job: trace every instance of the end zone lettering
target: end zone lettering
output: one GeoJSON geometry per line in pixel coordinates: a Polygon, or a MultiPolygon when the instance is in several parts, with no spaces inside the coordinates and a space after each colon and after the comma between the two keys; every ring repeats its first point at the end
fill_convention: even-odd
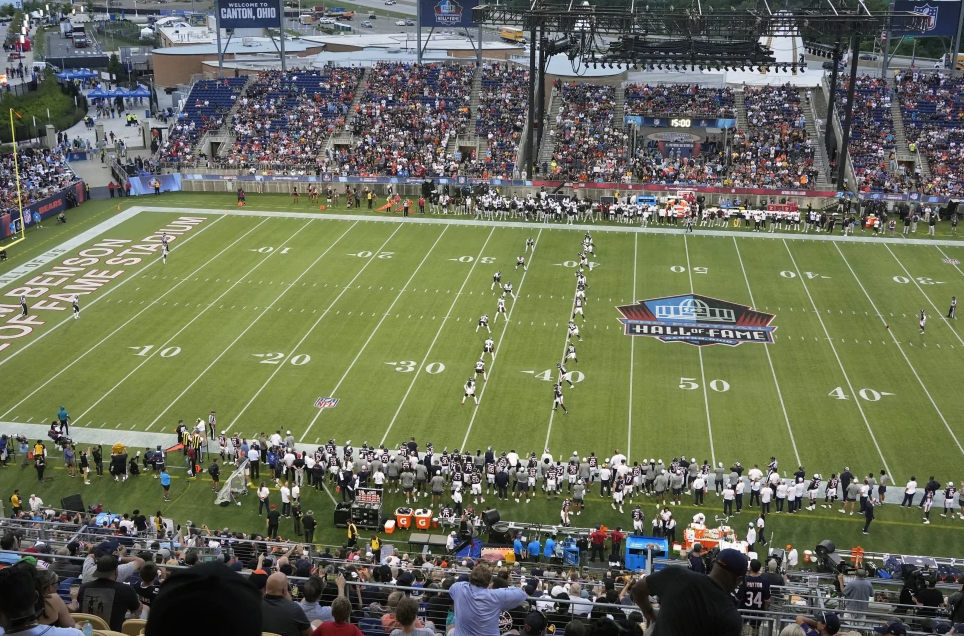
{"type": "Polygon", "coordinates": [[[768,344],[773,342],[773,333],[777,327],[769,326],[775,315],[757,311],[747,306],[701,295],[688,294],[640,301],[633,305],[617,306],[617,310],[623,315],[620,321],[625,327],[625,335],[654,337],[666,342],[680,341],[697,346],[719,344],[736,346],[745,342],[763,343],[768,344]]]}

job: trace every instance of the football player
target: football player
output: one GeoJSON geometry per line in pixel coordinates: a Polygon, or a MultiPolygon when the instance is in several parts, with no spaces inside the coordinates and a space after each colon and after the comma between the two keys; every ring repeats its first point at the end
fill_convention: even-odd
{"type": "Polygon", "coordinates": [[[503,286],[503,290],[504,294],[508,294],[508,295],[512,296],[513,300],[517,299],[514,293],[513,294],[513,289],[511,281],[507,281],[507,283],[503,286]]]}
{"type": "Polygon", "coordinates": [[[581,252],[578,254],[579,260],[579,265],[582,266],[588,266],[588,261],[585,252],[581,252]]]}
{"type": "Polygon", "coordinates": [[[632,515],[634,534],[637,536],[643,536],[643,531],[645,519],[645,514],[639,504],[637,504],[630,514],[632,515]]]}
{"type": "Polygon", "coordinates": [[[166,244],[162,244],[162,262],[165,266],[166,264],[166,260],[169,252],[169,248],[166,244]]]}
{"type": "Polygon", "coordinates": [[[484,361],[480,358],[478,362],[476,363],[475,368],[475,377],[481,374],[485,382],[487,382],[487,375],[485,369],[484,361]]]}
{"type": "Polygon", "coordinates": [[[79,319],[80,312],[79,301],[79,295],[75,294],[72,298],[73,316],[74,319],[79,319]]]}
{"type": "Polygon", "coordinates": [[[527,269],[525,260],[524,256],[520,255],[517,258],[517,262],[515,268],[516,271],[520,266],[523,267],[524,271],[528,270],[527,269]]]}
{"type": "Polygon", "coordinates": [[[524,252],[527,253],[531,250],[534,254],[534,249],[535,243],[534,239],[530,237],[526,239],[524,252]]]}
{"type": "Polygon", "coordinates": [[[565,360],[567,361],[571,359],[578,365],[578,361],[576,353],[576,348],[570,341],[567,345],[566,355],[565,356],[565,360]]]}
{"type": "Polygon", "coordinates": [[[490,287],[490,290],[497,288],[501,286],[501,272],[499,269],[493,276],[493,281],[490,287]]]}
{"type": "Polygon", "coordinates": [[[927,318],[924,309],[921,309],[920,314],[919,323],[922,336],[925,332],[925,327],[927,318]]]}
{"type": "Polygon", "coordinates": [[[477,468],[471,475],[470,481],[471,485],[471,493],[473,496],[473,503],[478,504],[480,500],[483,504],[485,500],[482,494],[482,477],[480,472],[477,468]]]}
{"type": "Polygon", "coordinates": [[[26,299],[26,295],[21,294],[19,300],[21,311],[21,316],[28,316],[28,308],[26,299]]]}
{"type": "Polygon", "coordinates": [[[572,337],[576,337],[579,341],[583,341],[579,334],[579,330],[574,321],[570,320],[568,327],[568,338],[571,340],[572,337]]]}
{"type": "Polygon", "coordinates": [[[470,377],[467,381],[464,386],[464,395],[461,404],[465,405],[464,404],[467,397],[471,396],[474,399],[476,407],[477,405],[478,407],[479,401],[475,394],[475,381],[473,377],[470,377]]]}
{"type": "Polygon", "coordinates": [[[493,324],[497,319],[498,315],[501,314],[507,317],[507,312],[504,299],[505,295],[504,293],[497,301],[496,317],[493,320],[493,324]]]}
{"type": "Polygon", "coordinates": [[[487,314],[480,317],[477,327],[476,332],[482,327],[486,328],[487,332],[491,334],[491,330],[488,323],[489,319],[487,314]]]}
{"type": "Polygon", "coordinates": [[[553,387],[554,394],[553,411],[556,411],[558,407],[562,408],[565,414],[569,414],[568,413],[567,409],[563,403],[564,398],[560,384],[556,383],[553,387]]]}
{"type": "Polygon", "coordinates": [[[576,296],[574,300],[574,304],[572,318],[574,319],[576,315],[580,315],[583,317],[583,321],[585,322],[584,309],[583,311],[584,300],[582,297],[576,296]]]}
{"type": "Polygon", "coordinates": [[[571,372],[568,372],[565,367],[561,363],[557,363],[557,367],[559,374],[558,385],[561,386],[563,381],[567,382],[571,388],[575,388],[571,380],[571,372]]]}
{"type": "Polygon", "coordinates": [[[618,508],[619,512],[623,514],[624,481],[622,477],[618,477],[613,481],[612,493],[613,501],[611,505],[614,510],[618,508]]]}
{"type": "Polygon", "coordinates": [[[494,347],[494,339],[488,338],[484,341],[483,354],[488,353],[490,354],[493,362],[495,358],[494,347]]]}
{"type": "Polygon", "coordinates": [[[569,513],[571,504],[569,499],[567,498],[563,500],[560,514],[561,520],[561,525],[564,527],[570,527],[571,525],[569,513]]]}
{"type": "Polygon", "coordinates": [[[944,491],[944,510],[940,517],[952,516],[952,519],[954,514],[953,512],[954,500],[956,489],[953,482],[949,481],[945,490],[944,491]]]}

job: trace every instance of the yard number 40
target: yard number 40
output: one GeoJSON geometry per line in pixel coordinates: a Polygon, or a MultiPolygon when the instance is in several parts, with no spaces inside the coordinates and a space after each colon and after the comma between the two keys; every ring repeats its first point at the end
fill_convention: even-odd
{"type": "MultiPolygon", "coordinates": [[[[882,396],[893,396],[893,393],[885,392],[879,392],[875,390],[867,388],[863,388],[857,392],[861,399],[871,402],[876,402],[880,400],[882,396]]],[[[840,400],[846,400],[850,398],[844,391],[842,387],[837,387],[827,395],[840,400]]]]}

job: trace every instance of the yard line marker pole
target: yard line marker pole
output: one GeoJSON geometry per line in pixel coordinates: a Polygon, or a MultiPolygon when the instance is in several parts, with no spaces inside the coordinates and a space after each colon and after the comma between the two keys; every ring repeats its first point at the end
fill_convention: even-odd
{"type": "MultiPolygon", "coordinates": [[[[384,312],[380,320],[358,352],[335,386],[329,394],[330,396],[334,397],[341,385],[347,377],[355,364],[367,348],[375,334],[379,332],[381,326],[399,300],[427,260],[451,225],[446,225],[435,241],[400,290],[391,304],[384,312]]],[[[318,409],[316,414],[312,419],[305,431],[299,439],[299,442],[303,441],[319,418],[325,409],[318,409]]]]}
{"type": "Polygon", "coordinates": [[[349,282],[332,301],[288,354],[286,354],[268,378],[227,426],[224,430],[227,431],[231,430],[245,412],[292,356],[337,302],[352,286],[354,282],[367,268],[375,259],[376,255],[383,250],[395,235],[403,227],[401,223],[373,254],[349,282]]]}
{"type": "MultiPolygon", "coordinates": [[[[31,346],[58,328],[72,321],[72,316],[69,317],[32,339],[0,361],[0,366],[5,364],[31,346]]],[[[160,259],[155,259],[150,262],[141,270],[125,279],[121,280],[114,286],[109,288],[103,294],[96,297],[85,303],[85,310],[132,280],[136,280],[137,276],[143,274],[146,269],[160,259]]],[[[187,243],[199,235],[205,230],[216,224],[225,217],[221,216],[216,218],[214,222],[206,226],[201,227],[197,232],[192,234],[183,240],[182,245],[187,243]]],[[[145,309],[134,316],[105,338],[105,340],[136,318],[150,307],[150,304],[145,309]]],[[[189,275],[192,276],[220,255],[225,250],[223,250],[210,259],[189,275]]],[[[175,286],[175,288],[185,281],[181,280],[175,286]]],[[[237,240],[243,237],[254,230],[250,230],[237,240]]],[[[260,223],[252,229],[254,229],[261,225],[260,223]]],[[[165,295],[174,289],[173,288],[164,294],[165,295]]]]}
{"type": "MultiPolygon", "coordinates": [[[[177,282],[173,287],[159,296],[137,313],[112,331],[73,361],[59,369],[57,373],[0,416],[0,419],[4,418],[28,399],[34,395],[122,329],[139,316],[150,309],[161,300],[176,289],[189,278],[209,264],[252,232],[258,228],[269,219],[265,219],[217,253],[186,277],[177,282]]],[[[29,346],[48,334],[54,329],[67,321],[64,321],[45,332],[14,353],[0,364],[10,360],[14,356],[21,352],[29,346]]],[[[122,284],[134,278],[133,277],[120,282],[122,284]]],[[[118,288],[114,287],[108,293],[118,288]]]]}
{"type": "MultiPolygon", "coordinates": [[[[505,340],[505,335],[508,325],[511,324],[511,317],[518,302],[516,299],[509,311],[499,341],[500,349],[505,340]]],[[[474,408],[462,443],[461,448],[465,447],[476,418],[479,408],[474,408]]],[[[517,299],[521,297],[521,291],[525,281],[528,271],[527,267],[521,277],[517,292],[518,290],[517,299]]],[[[488,384],[485,382],[479,394],[479,402],[481,402],[488,384]]],[[[537,234],[536,241],[536,248],[538,248],[543,228],[540,228],[537,234]]],[[[495,361],[490,365],[489,375],[492,375],[494,371],[495,361]]],[[[534,258],[534,249],[530,261],[530,266],[534,258]]]]}
{"type": "MultiPolygon", "coordinates": [[[[713,439],[711,418],[708,400],[707,384],[705,378],[705,371],[702,353],[702,347],[697,347],[699,357],[702,387],[703,391],[711,455],[712,464],[716,467],[715,452],[715,448],[713,439]]],[[[686,234],[684,231],[684,246],[686,255],[687,267],[687,271],[689,278],[691,294],[695,293],[692,278],[692,269],[690,263],[690,258],[688,248],[688,243],[686,234]]]]}
{"type": "MultiPolygon", "coordinates": [[[[629,383],[628,418],[628,434],[626,450],[627,465],[631,458],[632,430],[633,398],[634,368],[635,337],[630,337],[631,351],[629,383]]],[[[633,280],[633,286],[631,302],[636,304],[637,298],[637,270],[638,238],[639,234],[637,232],[634,236],[634,257],[633,280]]]]}
{"type": "MultiPolygon", "coordinates": [[[[798,451],[787,411],[782,395],[782,393],[769,350],[768,346],[764,344],[764,350],[766,353],[778,396],[785,420],[795,455],[798,466],[803,465],[798,451]]],[[[755,307],[755,303],[745,267],[741,255],[736,237],[733,237],[734,244],[745,280],[750,298],[751,304],[755,307]]]]}
{"type": "MultiPolygon", "coordinates": [[[[76,422],[80,423],[85,415],[91,411],[102,401],[137,371],[149,362],[158,352],[163,350],[199,318],[231,291],[276,253],[281,251],[280,249],[270,253],[262,260],[255,265],[246,273],[223,292],[214,300],[193,316],[190,321],[183,326],[172,336],[148,355],[143,362],[139,364],[76,418],[76,422]]],[[[282,248],[313,222],[309,221],[304,224],[282,244],[282,248]]]]}
{"type": "Polygon", "coordinates": [[[266,307],[262,311],[229,345],[166,407],[162,410],[145,430],[149,431],[174,405],[178,401],[239,341],[279,300],[311,269],[357,225],[359,221],[356,221],[323,252],[290,284],[266,307]]]}
{"type": "MultiPolygon", "coordinates": [[[[887,330],[918,382],[940,418],[944,424],[959,450],[964,454],[964,449],[942,412],[903,349],[892,330],[888,328],[887,330]]],[[[875,313],[886,326],[887,320],[883,317],[860,280],[852,268],[849,262],[836,243],[834,245],[841,257],[870,303],[875,313]]]]}
{"type": "Polygon", "coordinates": [[[931,306],[936,313],[948,327],[958,340],[961,345],[964,346],[964,340],[951,325],[949,321],[928,296],[921,287],[917,279],[913,277],[907,269],[894,253],[889,246],[885,245],[885,247],[906,274],[907,278],[911,280],[931,306]]]}
{"type": "Polygon", "coordinates": [[[387,429],[380,442],[380,446],[384,444],[418,377],[425,365],[448,319],[454,310],[457,301],[463,292],[466,285],[483,255],[484,251],[496,228],[492,227],[486,239],[456,295],[441,322],[441,324],[426,353],[419,365],[400,403],[389,424],[387,429]]]}
{"type": "Polygon", "coordinates": [[[835,347],[820,313],[814,301],[800,269],[797,265],[787,242],[783,241],[797,276],[804,288],[810,302],[815,315],[820,323],[825,335],[827,341],[830,346],[849,389],[851,395],[855,396],[854,402],[858,409],[870,436],[888,474],[896,480],[896,476],[889,467],[873,432],[868,419],[862,407],[847,373],[835,347]]]}

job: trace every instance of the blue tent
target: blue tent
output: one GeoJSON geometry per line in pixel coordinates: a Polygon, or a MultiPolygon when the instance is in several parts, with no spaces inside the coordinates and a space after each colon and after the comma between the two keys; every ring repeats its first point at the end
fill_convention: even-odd
{"type": "Polygon", "coordinates": [[[73,78],[82,79],[86,79],[95,78],[99,75],[95,72],[85,68],[81,68],[73,72],[73,78]]]}
{"type": "Polygon", "coordinates": [[[109,98],[114,96],[114,93],[111,91],[106,91],[100,88],[98,88],[93,90],[89,93],[87,95],[88,98],[109,98]]]}
{"type": "Polygon", "coordinates": [[[112,96],[117,97],[131,97],[131,92],[126,89],[122,87],[116,87],[112,92],[112,96]]]}
{"type": "Polygon", "coordinates": [[[148,88],[142,85],[138,85],[138,87],[132,91],[129,91],[128,96],[131,97],[150,97],[150,92],[148,88]]]}

